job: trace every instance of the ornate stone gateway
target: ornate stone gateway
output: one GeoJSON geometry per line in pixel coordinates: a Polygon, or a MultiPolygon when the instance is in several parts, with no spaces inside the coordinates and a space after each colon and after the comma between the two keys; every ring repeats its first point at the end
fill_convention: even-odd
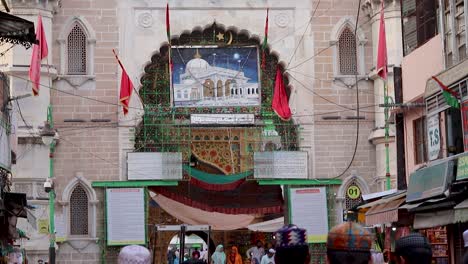
{"type": "MultiPolygon", "coordinates": [[[[252,216],[250,223],[283,215],[283,200],[280,186],[260,186],[257,182],[252,180],[254,167],[253,157],[255,152],[264,151],[290,151],[298,149],[298,137],[296,125],[291,121],[283,121],[274,112],[271,106],[276,71],[279,59],[267,50],[261,50],[259,40],[252,37],[245,31],[239,31],[214,24],[204,29],[197,29],[171,40],[171,53],[168,45],[162,46],[145,68],[145,73],[141,81],[143,85],[139,92],[144,104],[145,112],[136,137],[135,150],[141,152],[181,152],[184,171],[184,181],[179,182],[178,186],[166,187],[150,187],[151,191],[181,206],[187,206],[201,211],[200,215],[211,214],[252,216]],[[260,67],[260,52],[265,52],[265,67],[260,67]],[[169,53],[174,67],[169,69],[169,53]]],[[[180,224],[175,212],[161,206],[150,209],[149,224],[180,224]]],[[[241,239],[250,244],[250,233],[233,231],[226,232],[214,230],[213,237],[214,242],[228,243],[237,235],[248,236],[241,239]]],[[[162,252],[166,252],[168,242],[173,234],[168,235],[151,242],[162,252]]]]}

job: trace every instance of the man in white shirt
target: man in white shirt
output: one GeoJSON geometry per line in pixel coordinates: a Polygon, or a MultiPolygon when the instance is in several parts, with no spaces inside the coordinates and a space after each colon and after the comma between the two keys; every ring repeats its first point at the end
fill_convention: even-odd
{"type": "Polygon", "coordinates": [[[257,245],[250,248],[250,249],[246,251],[246,254],[249,259],[253,259],[257,262],[255,263],[260,263],[261,259],[264,254],[264,251],[263,244],[259,239],[256,244],[257,245]]]}
{"type": "Polygon", "coordinates": [[[269,249],[268,253],[262,257],[261,262],[260,264],[275,264],[274,255],[276,253],[274,249],[269,249]]]}

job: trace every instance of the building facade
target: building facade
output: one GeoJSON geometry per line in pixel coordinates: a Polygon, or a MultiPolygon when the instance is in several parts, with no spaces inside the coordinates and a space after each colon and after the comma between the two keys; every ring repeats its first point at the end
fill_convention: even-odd
{"type": "MultiPolygon", "coordinates": [[[[144,116],[145,94],[142,102],[135,92],[130,101],[129,113],[124,117],[119,101],[119,93],[121,70],[111,50],[116,50],[136,90],[143,92],[145,77],[151,73],[151,65],[159,62],[167,44],[164,1],[10,1],[13,14],[36,22],[38,14],[42,16],[49,49],[49,56],[42,61],[40,95],[21,100],[15,109],[17,122],[18,154],[17,162],[13,169],[15,190],[28,193],[29,202],[37,206],[36,217],[43,222],[49,218],[47,196],[42,186],[52,168],[56,196],[55,213],[58,263],[114,261],[118,248],[105,246],[105,189],[91,187],[95,181],[127,181],[127,153],[140,150],[136,145],[144,116]],[[46,118],[49,104],[52,110],[53,124],[59,136],[53,157],[54,167],[49,167],[49,148],[40,143],[38,135],[46,118]]],[[[382,83],[375,78],[374,70],[378,27],[379,2],[371,1],[364,2],[362,8],[366,10],[356,19],[357,9],[355,1],[302,1],[287,2],[274,0],[260,3],[253,1],[232,2],[191,0],[169,4],[171,15],[171,38],[182,43],[184,39],[215,25],[226,34],[221,37],[212,36],[215,42],[229,43],[227,32],[236,32],[259,49],[264,35],[266,8],[270,7],[268,45],[269,55],[282,65],[290,92],[289,103],[293,116],[291,123],[297,128],[297,150],[307,152],[307,179],[342,179],[342,185],[333,187],[330,195],[337,198],[330,207],[331,223],[341,222],[343,211],[358,205],[362,194],[383,190],[385,179],[383,128],[385,121],[379,104],[383,101],[382,83]],[[350,186],[357,186],[361,194],[352,200],[346,193],[350,186]],[[359,117],[356,113],[356,91],[359,87],[359,117]]],[[[242,59],[229,58],[211,54],[207,55],[200,51],[189,58],[178,76],[173,79],[173,102],[188,103],[225,104],[230,107],[243,100],[256,104],[263,96],[250,72],[238,74],[242,59]],[[193,83],[201,78],[203,85],[193,83]]],[[[2,71],[7,73],[14,96],[30,93],[31,87],[28,78],[30,52],[15,47],[2,58],[2,71]]],[[[389,63],[400,65],[401,46],[398,41],[399,19],[399,3],[390,1],[386,10],[389,54],[389,63]]],[[[37,231],[25,221],[22,227],[34,235],[25,245],[30,261],[47,260],[48,232],[37,231]]],[[[256,61],[261,62],[261,50],[256,61]]],[[[392,164],[391,175],[396,176],[392,164]]],[[[143,148],[151,143],[143,142],[143,148]]],[[[245,40],[233,39],[239,43],[245,40]]]]}
{"type": "Polygon", "coordinates": [[[467,81],[467,53],[466,46],[467,40],[466,29],[467,21],[466,17],[468,5],[466,1],[402,1],[404,57],[402,65],[403,94],[405,103],[400,111],[403,111],[405,127],[405,147],[406,169],[409,183],[406,199],[408,211],[415,216],[413,227],[429,235],[435,231],[444,235],[444,240],[431,242],[436,244],[433,257],[448,263],[460,263],[463,254],[461,233],[466,229],[467,219],[463,213],[466,186],[464,166],[466,151],[466,111],[465,106],[467,81]],[[431,183],[423,187],[419,182],[431,183]],[[439,201],[433,201],[437,196],[439,201]]]}

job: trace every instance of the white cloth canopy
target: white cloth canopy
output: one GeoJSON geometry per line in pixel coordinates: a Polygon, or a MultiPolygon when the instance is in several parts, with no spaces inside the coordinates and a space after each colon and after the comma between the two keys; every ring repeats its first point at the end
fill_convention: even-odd
{"type": "Polygon", "coordinates": [[[164,209],[169,214],[187,224],[194,225],[210,225],[213,230],[233,230],[246,227],[255,219],[254,215],[241,214],[237,215],[214,212],[209,212],[188,206],[168,198],[160,194],[152,196],[152,197],[162,209],[164,209]]]}
{"type": "Polygon", "coordinates": [[[280,217],[280,218],[275,219],[257,223],[247,226],[248,229],[253,231],[260,232],[275,232],[284,226],[284,217],[280,217]]]}

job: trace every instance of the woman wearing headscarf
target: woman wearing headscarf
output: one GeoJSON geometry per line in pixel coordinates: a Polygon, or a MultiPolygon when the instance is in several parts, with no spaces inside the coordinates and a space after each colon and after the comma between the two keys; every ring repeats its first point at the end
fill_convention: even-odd
{"type": "Polygon", "coordinates": [[[226,264],[226,255],[224,252],[224,248],[222,244],[218,245],[216,249],[211,258],[211,264],[226,264]]]}
{"type": "Polygon", "coordinates": [[[243,264],[242,258],[240,254],[239,255],[238,250],[236,246],[232,246],[228,259],[227,263],[230,264],[243,264]]]}

